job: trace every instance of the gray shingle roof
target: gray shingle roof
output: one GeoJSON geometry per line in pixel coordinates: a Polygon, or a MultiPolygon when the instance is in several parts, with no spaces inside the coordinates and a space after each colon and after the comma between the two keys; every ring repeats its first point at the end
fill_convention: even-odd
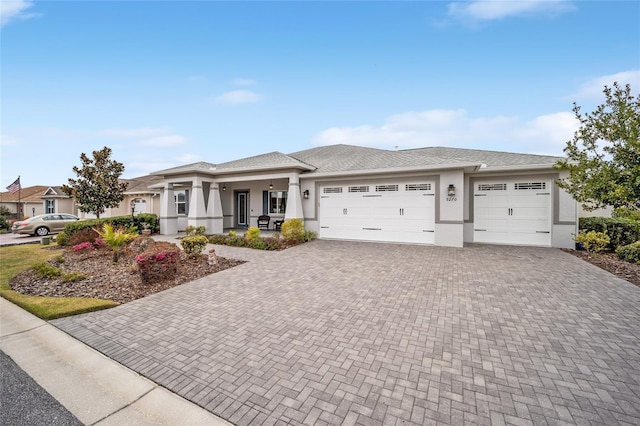
{"type": "Polygon", "coordinates": [[[539,165],[550,166],[556,163],[561,157],[458,148],[438,147],[430,147],[395,151],[340,144],[318,147],[296,152],[287,155],[277,151],[218,164],[200,162],[167,169],[152,173],[152,175],[164,175],[188,173],[192,172],[217,173],[274,169],[280,167],[292,167],[305,170],[305,174],[317,174],[411,168],[436,168],[440,166],[457,166],[464,167],[484,164],[488,167],[539,165]]]}
{"type": "Polygon", "coordinates": [[[470,161],[452,158],[443,158],[425,155],[411,151],[394,151],[348,145],[329,145],[310,149],[289,154],[290,156],[306,163],[311,164],[317,168],[313,173],[331,173],[353,171],[363,171],[381,169],[388,169],[444,165],[449,165],[459,163],[468,165],[470,161]]]}
{"type": "Polygon", "coordinates": [[[279,152],[276,151],[268,153],[223,163],[217,165],[217,170],[221,171],[226,170],[251,169],[255,169],[272,168],[280,166],[288,166],[306,169],[313,169],[314,167],[297,159],[279,152]]]}
{"type": "Polygon", "coordinates": [[[437,157],[447,159],[453,159],[471,162],[479,162],[485,164],[489,167],[508,166],[537,165],[547,165],[554,164],[563,157],[505,152],[484,150],[444,147],[428,147],[401,151],[404,152],[412,152],[418,155],[429,157],[437,157]]]}

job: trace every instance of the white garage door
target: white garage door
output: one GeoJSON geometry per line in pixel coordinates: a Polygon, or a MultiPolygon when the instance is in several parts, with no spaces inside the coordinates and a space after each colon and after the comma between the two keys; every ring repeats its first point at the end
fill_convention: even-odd
{"type": "Polygon", "coordinates": [[[435,183],[422,181],[400,183],[394,182],[379,184],[360,183],[356,184],[324,186],[320,188],[320,199],[319,214],[321,238],[434,244],[435,228],[435,183]]]}
{"type": "Polygon", "coordinates": [[[497,243],[523,245],[551,246],[551,181],[545,180],[510,179],[512,180],[497,180],[478,182],[474,183],[474,242],[483,243],[497,243]]]}

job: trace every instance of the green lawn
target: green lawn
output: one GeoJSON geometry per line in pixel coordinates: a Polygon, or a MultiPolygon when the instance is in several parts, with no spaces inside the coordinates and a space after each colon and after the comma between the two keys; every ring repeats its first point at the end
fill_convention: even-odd
{"type": "Polygon", "coordinates": [[[60,253],[55,250],[48,250],[42,246],[34,244],[20,245],[0,248],[0,296],[41,318],[47,320],[88,312],[109,308],[118,304],[110,300],[85,298],[44,297],[23,295],[10,289],[9,282],[14,275],[29,268],[38,263],[54,257],[60,253]]]}

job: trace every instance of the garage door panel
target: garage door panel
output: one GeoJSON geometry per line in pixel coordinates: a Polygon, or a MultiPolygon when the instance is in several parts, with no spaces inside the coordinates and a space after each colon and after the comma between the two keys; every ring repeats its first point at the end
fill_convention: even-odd
{"type": "MultiPolygon", "coordinates": [[[[411,186],[413,190],[405,191],[405,184],[395,183],[379,185],[365,183],[342,186],[342,194],[331,194],[331,198],[321,197],[319,210],[320,222],[320,237],[371,241],[402,242],[434,244],[435,212],[435,198],[431,189],[434,185],[430,183],[411,186]]],[[[335,186],[331,190],[338,191],[335,186]]]]}
{"type": "Polygon", "coordinates": [[[551,182],[547,180],[529,182],[520,178],[504,179],[500,180],[486,181],[474,184],[474,241],[488,243],[535,245],[549,246],[551,242],[550,234],[551,228],[551,207],[550,188],[551,182]]]}

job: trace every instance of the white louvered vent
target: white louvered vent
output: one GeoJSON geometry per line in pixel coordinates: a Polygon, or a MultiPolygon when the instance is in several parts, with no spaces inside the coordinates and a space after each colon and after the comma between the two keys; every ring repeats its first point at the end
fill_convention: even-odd
{"type": "Polygon", "coordinates": [[[489,191],[502,190],[506,190],[508,186],[504,183],[497,183],[495,184],[478,184],[478,190],[481,191],[489,191]]]}
{"type": "Polygon", "coordinates": [[[361,186],[350,186],[347,190],[351,193],[356,193],[369,192],[369,186],[363,185],[361,186]]]}
{"type": "Polygon", "coordinates": [[[546,189],[546,182],[531,182],[527,183],[515,183],[515,190],[537,190],[546,189]]]}
{"type": "Polygon", "coordinates": [[[405,189],[405,191],[426,191],[431,190],[431,184],[427,183],[422,183],[424,184],[406,184],[405,189]]]}
{"type": "Polygon", "coordinates": [[[324,187],[323,189],[323,193],[327,194],[328,193],[342,193],[343,188],[341,187],[324,187]]]}
{"type": "Polygon", "coordinates": [[[378,192],[394,192],[398,191],[398,185],[396,184],[391,184],[389,185],[376,185],[375,189],[377,193],[378,192]]]}

